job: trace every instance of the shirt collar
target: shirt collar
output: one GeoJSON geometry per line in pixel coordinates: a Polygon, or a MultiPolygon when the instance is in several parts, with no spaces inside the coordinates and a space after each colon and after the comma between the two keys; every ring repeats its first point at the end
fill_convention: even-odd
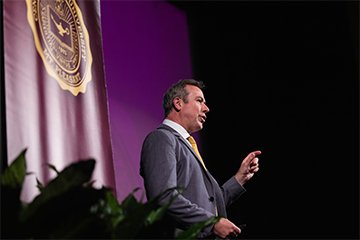
{"type": "Polygon", "coordinates": [[[164,119],[163,122],[163,124],[168,126],[172,128],[176,131],[185,139],[187,139],[190,135],[181,125],[173,121],[168,119],[164,119]]]}

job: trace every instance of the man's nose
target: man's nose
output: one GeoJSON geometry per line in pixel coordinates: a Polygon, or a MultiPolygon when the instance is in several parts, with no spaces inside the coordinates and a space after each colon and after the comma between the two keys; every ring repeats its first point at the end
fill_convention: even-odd
{"type": "Polygon", "coordinates": [[[209,107],[205,104],[202,106],[204,106],[204,110],[202,110],[206,113],[210,111],[209,107]]]}

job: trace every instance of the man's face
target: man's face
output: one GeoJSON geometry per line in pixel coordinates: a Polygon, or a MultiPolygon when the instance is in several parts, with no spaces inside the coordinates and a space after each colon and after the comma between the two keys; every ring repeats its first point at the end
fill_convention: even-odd
{"type": "Polygon", "coordinates": [[[188,132],[195,132],[201,130],[206,119],[206,113],[210,111],[206,103],[203,93],[201,89],[195,86],[191,85],[187,85],[185,88],[188,93],[189,93],[187,97],[187,103],[183,102],[183,105],[181,111],[181,116],[183,124],[185,128],[188,132]]]}

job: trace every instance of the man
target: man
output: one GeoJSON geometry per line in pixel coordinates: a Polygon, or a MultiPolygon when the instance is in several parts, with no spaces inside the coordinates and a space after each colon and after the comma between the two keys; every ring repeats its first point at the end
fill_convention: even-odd
{"type": "Polygon", "coordinates": [[[185,230],[193,224],[207,220],[212,217],[219,215],[220,219],[215,224],[206,228],[199,234],[198,238],[208,238],[212,236],[223,238],[240,235],[241,229],[226,218],[226,207],[233,203],[245,190],[243,186],[259,169],[258,158],[260,151],[251,152],[242,162],[236,174],[221,186],[216,181],[206,168],[201,157],[192,146],[188,139],[191,134],[202,129],[209,109],[206,103],[202,90],[205,86],[202,82],[191,79],[183,79],[171,86],[164,95],[163,104],[165,118],[159,127],[147,135],[143,143],[141,154],[141,162],[140,173],[144,180],[146,195],[149,200],[165,192],[159,204],[167,204],[172,197],[176,196],[168,209],[168,213],[177,228],[185,230]],[[179,188],[184,190],[179,193],[179,188]]]}

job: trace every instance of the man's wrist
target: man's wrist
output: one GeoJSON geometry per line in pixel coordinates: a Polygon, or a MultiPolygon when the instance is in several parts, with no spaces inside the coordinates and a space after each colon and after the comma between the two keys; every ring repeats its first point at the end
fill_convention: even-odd
{"type": "Polygon", "coordinates": [[[235,174],[235,176],[234,176],[238,183],[242,186],[245,184],[244,178],[240,177],[239,175],[235,174]]]}

